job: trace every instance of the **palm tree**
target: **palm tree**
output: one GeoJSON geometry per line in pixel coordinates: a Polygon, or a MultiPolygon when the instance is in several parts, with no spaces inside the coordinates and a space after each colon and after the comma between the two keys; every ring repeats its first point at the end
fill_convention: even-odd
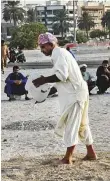
{"type": "Polygon", "coordinates": [[[68,21],[69,19],[67,15],[67,11],[64,9],[62,10],[60,10],[55,13],[55,16],[53,20],[54,20],[53,27],[52,27],[55,33],[56,31],[57,33],[60,32],[63,39],[64,33],[65,32],[66,33],[69,29],[70,23],[68,21]]]}
{"type": "Polygon", "coordinates": [[[89,37],[88,33],[91,28],[94,27],[95,24],[91,16],[86,12],[85,11],[82,15],[82,16],[79,20],[79,21],[78,25],[79,29],[84,30],[86,31],[87,39],[89,37]]]}
{"type": "Polygon", "coordinates": [[[65,22],[65,20],[62,24],[62,26],[58,20],[57,22],[53,23],[52,29],[53,27],[54,34],[58,34],[61,33],[63,39],[64,35],[64,33],[68,32],[69,31],[69,27],[72,25],[68,22],[65,22]]]}
{"type": "Polygon", "coordinates": [[[24,16],[25,10],[23,8],[19,7],[19,5],[20,1],[7,1],[7,5],[6,3],[5,6],[3,10],[3,18],[6,22],[9,21],[10,21],[11,24],[13,20],[14,23],[14,27],[15,25],[16,27],[18,20],[23,21],[24,20],[24,16]]]}
{"type": "Polygon", "coordinates": [[[109,32],[109,39],[110,37],[110,11],[107,11],[102,18],[102,26],[106,29],[107,28],[109,32]]]}
{"type": "Polygon", "coordinates": [[[35,10],[33,9],[29,9],[27,12],[27,22],[34,22],[35,20],[35,10]]]}

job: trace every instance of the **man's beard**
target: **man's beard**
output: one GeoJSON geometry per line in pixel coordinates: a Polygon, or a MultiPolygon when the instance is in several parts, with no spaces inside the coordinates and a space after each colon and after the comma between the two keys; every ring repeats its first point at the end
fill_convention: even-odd
{"type": "Polygon", "coordinates": [[[48,56],[52,55],[52,50],[47,51],[49,52],[43,52],[43,55],[44,53],[47,57],[48,56]]]}

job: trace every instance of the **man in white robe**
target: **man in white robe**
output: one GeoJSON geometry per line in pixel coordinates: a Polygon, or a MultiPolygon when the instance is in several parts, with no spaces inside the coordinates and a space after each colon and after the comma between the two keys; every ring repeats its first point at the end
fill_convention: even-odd
{"type": "Polygon", "coordinates": [[[43,84],[56,82],[56,86],[58,91],[59,101],[60,105],[61,117],[57,124],[55,131],[56,134],[64,138],[64,142],[67,148],[67,149],[66,153],[64,157],[60,162],[64,164],[72,164],[72,155],[76,144],[78,144],[79,140],[83,141],[85,143],[87,150],[87,155],[83,158],[86,160],[94,160],[96,159],[96,155],[92,145],[93,141],[91,133],[89,126],[88,113],[88,106],[89,96],[87,84],[83,79],[78,65],[76,61],[73,61],[73,57],[66,49],[62,48],[60,48],[57,44],[57,40],[55,36],[49,33],[44,33],[46,34],[41,34],[38,39],[38,42],[40,46],[42,52],[47,56],[51,56],[54,67],[53,68],[53,75],[51,76],[46,77],[42,76],[41,77],[34,80],[33,79],[33,84],[37,87],[38,87],[43,84]]]}

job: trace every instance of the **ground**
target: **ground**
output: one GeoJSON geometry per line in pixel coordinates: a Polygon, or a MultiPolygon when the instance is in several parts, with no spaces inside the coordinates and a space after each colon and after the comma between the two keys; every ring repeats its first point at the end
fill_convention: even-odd
{"type": "Polygon", "coordinates": [[[77,157],[75,157],[76,161],[74,162],[72,166],[66,165],[60,165],[56,164],[56,160],[58,157],[58,155],[50,155],[41,157],[29,158],[20,157],[6,161],[2,163],[2,180],[5,181],[55,181],[109,181],[110,175],[110,160],[109,153],[102,153],[98,154],[98,158],[99,157],[97,161],[81,161],[82,155],[77,155],[77,157]]]}
{"type": "MultiPolygon", "coordinates": [[[[49,98],[44,102],[35,106],[34,105],[35,100],[25,101],[23,97],[19,100],[13,102],[9,102],[7,97],[3,92],[4,87],[5,83],[4,82],[7,75],[11,72],[11,68],[8,68],[5,73],[1,78],[1,93],[2,97],[1,104],[2,102],[1,108],[2,134],[1,138],[2,150],[2,181],[68,181],[109,181],[110,179],[110,117],[110,94],[100,95],[96,95],[97,89],[93,90],[94,95],[90,96],[90,103],[89,112],[90,124],[93,135],[94,141],[94,146],[98,157],[98,161],[82,161],[81,159],[85,156],[86,152],[85,146],[80,143],[76,149],[74,157],[76,161],[73,164],[73,166],[65,165],[59,165],[55,162],[58,158],[62,158],[65,152],[65,144],[64,146],[63,141],[54,135],[54,129],[60,115],[59,110],[58,97],[49,98]]],[[[45,70],[22,70],[20,71],[26,75],[34,72],[36,76],[41,75],[46,75],[51,72],[50,68],[45,70]]],[[[96,70],[91,68],[89,71],[94,75],[96,70]]]]}

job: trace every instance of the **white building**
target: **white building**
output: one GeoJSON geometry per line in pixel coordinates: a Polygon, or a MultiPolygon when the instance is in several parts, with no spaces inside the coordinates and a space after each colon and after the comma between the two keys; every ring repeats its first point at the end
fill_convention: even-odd
{"type": "MultiPolygon", "coordinates": [[[[40,22],[46,25],[46,26],[48,30],[48,31],[53,33],[53,31],[52,27],[54,22],[53,19],[55,17],[55,13],[59,11],[57,10],[63,10],[63,9],[67,10],[67,14],[69,19],[69,23],[72,25],[69,29],[69,32],[65,34],[68,36],[72,34],[71,33],[73,34],[74,28],[73,29],[74,24],[73,17],[73,5],[71,1],[69,3],[68,0],[64,6],[63,3],[64,5],[64,1],[57,0],[59,1],[53,0],[51,0],[46,2],[46,6],[36,6],[35,11],[36,9],[36,21],[40,22]]],[[[77,9],[77,2],[75,5],[75,14],[76,18],[78,17],[77,12],[78,12],[77,9]]]]}

